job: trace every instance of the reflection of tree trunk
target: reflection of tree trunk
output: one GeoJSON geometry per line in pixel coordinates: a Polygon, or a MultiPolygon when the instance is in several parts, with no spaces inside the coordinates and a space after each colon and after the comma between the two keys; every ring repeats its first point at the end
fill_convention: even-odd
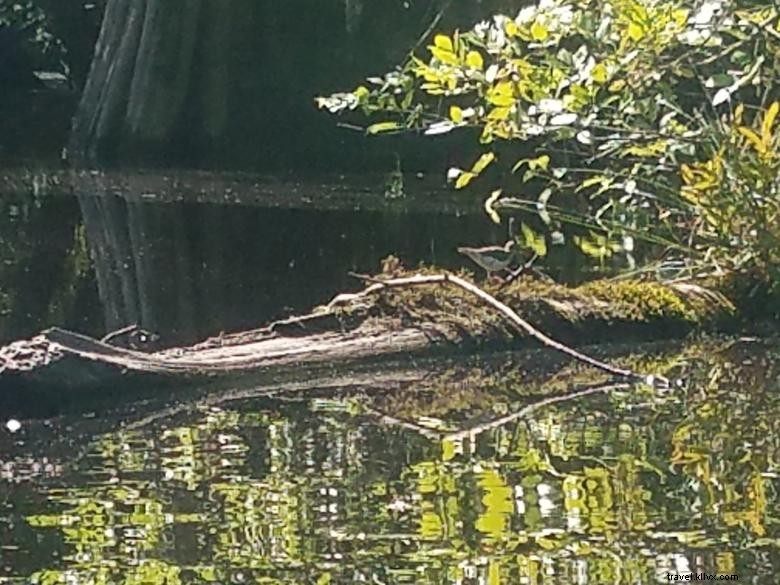
{"type": "Polygon", "coordinates": [[[138,290],[126,226],[121,218],[121,200],[110,196],[103,197],[81,196],[79,201],[94,264],[100,298],[104,309],[106,330],[110,331],[139,321],[139,314],[138,290]]]}
{"type": "Polygon", "coordinates": [[[104,308],[105,326],[108,331],[115,330],[130,324],[136,324],[154,331],[165,331],[174,338],[189,339],[198,333],[195,287],[190,244],[185,232],[185,220],[178,214],[170,213],[170,208],[126,201],[110,195],[81,196],[79,200],[94,262],[100,297],[104,308]]]}

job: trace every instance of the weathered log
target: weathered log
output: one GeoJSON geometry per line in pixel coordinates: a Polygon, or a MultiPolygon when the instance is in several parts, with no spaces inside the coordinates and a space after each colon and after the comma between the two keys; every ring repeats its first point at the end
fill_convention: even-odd
{"type": "MultiPolygon", "coordinates": [[[[516,347],[533,339],[561,352],[560,344],[532,331],[532,325],[518,327],[525,336],[517,337],[518,323],[506,313],[511,310],[562,341],[581,345],[612,338],[616,329],[625,338],[677,337],[693,329],[712,324],[729,312],[728,303],[698,287],[629,282],[593,283],[575,289],[525,280],[491,290],[501,308],[466,289],[436,286],[454,279],[423,272],[411,275],[396,274],[395,282],[413,281],[413,288],[388,288],[386,283],[375,283],[358,293],[339,295],[328,304],[307,315],[276,322],[264,328],[210,339],[194,346],[147,353],[114,347],[98,340],[59,329],[50,329],[32,340],[17,342],[0,350],[0,400],[9,400],[18,392],[47,390],[59,393],[130,386],[153,386],[243,378],[248,375],[275,374],[303,366],[330,366],[393,356],[494,348],[516,347]],[[607,289],[614,302],[604,299],[607,289]]],[[[607,366],[603,368],[622,377],[638,378],[633,372],[607,366]]],[[[600,367],[593,359],[585,362],[600,367]]],[[[565,351],[572,358],[577,352],[565,351]]]]}

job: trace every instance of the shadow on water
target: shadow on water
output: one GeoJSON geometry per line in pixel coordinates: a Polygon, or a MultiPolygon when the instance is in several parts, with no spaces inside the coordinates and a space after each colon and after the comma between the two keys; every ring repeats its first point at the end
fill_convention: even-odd
{"type": "Polygon", "coordinates": [[[5,434],[0,453],[0,583],[260,583],[580,584],[668,582],[667,573],[738,574],[740,582],[771,583],[779,571],[780,351],[777,346],[754,343],[704,343],[614,357],[629,366],[685,377],[688,385],[670,392],[611,386],[598,374],[527,353],[395,365],[316,380],[302,374],[297,382],[168,404],[156,403],[97,418],[69,418],[27,425],[13,437],[5,434]],[[551,403],[549,397],[577,391],[578,397],[551,403]],[[531,413],[528,406],[548,399],[531,413]]]}
{"type": "MultiPolygon", "coordinates": [[[[133,323],[160,333],[162,345],[182,344],[220,333],[255,327],[273,318],[304,310],[328,301],[335,293],[360,287],[348,272],[376,272],[382,259],[393,252],[409,265],[425,262],[453,268],[465,265],[454,248],[465,243],[500,241],[506,234],[481,214],[370,210],[287,208],[214,202],[188,203],[160,198],[142,191],[116,195],[112,187],[92,192],[77,192],[76,197],[11,195],[0,200],[0,342],[31,335],[48,326],[61,326],[98,336],[133,323]]],[[[205,181],[188,186],[194,193],[212,186],[205,181]]],[[[278,187],[297,192],[298,185],[278,187]]]]}

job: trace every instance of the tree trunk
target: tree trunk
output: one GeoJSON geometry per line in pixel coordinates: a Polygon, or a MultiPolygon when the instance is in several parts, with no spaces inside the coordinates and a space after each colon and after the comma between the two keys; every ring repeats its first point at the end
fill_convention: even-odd
{"type": "Polygon", "coordinates": [[[190,0],[183,11],[178,3],[161,0],[111,0],[108,5],[91,69],[74,123],[71,141],[71,156],[78,162],[95,162],[109,159],[146,158],[138,155],[147,150],[151,159],[166,153],[177,133],[186,130],[190,138],[216,137],[224,132],[227,118],[227,63],[233,34],[232,19],[239,1],[190,0]]]}
{"type": "Polygon", "coordinates": [[[381,0],[291,0],[281,3],[264,0],[189,0],[186,4],[164,0],[108,0],[92,65],[71,132],[70,157],[75,163],[152,163],[156,166],[220,164],[245,168],[312,168],[313,162],[329,172],[345,160],[355,168],[365,169],[364,158],[382,159],[382,168],[394,162],[398,144],[371,142],[374,153],[367,151],[363,135],[339,130],[333,120],[315,109],[313,97],[355,86],[363,78],[399,63],[430,23],[442,0],[406,3],[381,0]]]}

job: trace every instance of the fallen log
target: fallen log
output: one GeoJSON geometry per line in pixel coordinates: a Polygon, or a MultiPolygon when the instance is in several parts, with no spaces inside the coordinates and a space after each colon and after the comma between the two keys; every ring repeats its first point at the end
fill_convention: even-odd
{"type": "Polygon", "coordinates": [[[392,267],[360,292],[339,295],[329,303],[305,315],[276,322],[260,329],[212,338],[196,345],[149,353],[116,347],[83,335],[53,327],[32,339],[11,344],[0,351],[0,404],[29,392],[28,399],[45,390],[58,394],[132,386],[143,387],[244,378],[248,375],[271,377],[293,368],[326,366],[405,355],[515,347],[534,341],[630,381],[646,379],[645,373],[622,370],[592,359],[564,344],[585,345],[620,336],[622,340],[678,337],[692,330],[720,321],[733,310],[727,300],[689,282],[685,286],[635,282],[595,282],[576,288],[522,279],[503,287],[493,284],[483,290],[458,276],[426,270],[408,273],[392,267]],[[539,330],[549,331],[556,339],[552,339],[539,330]]]}

